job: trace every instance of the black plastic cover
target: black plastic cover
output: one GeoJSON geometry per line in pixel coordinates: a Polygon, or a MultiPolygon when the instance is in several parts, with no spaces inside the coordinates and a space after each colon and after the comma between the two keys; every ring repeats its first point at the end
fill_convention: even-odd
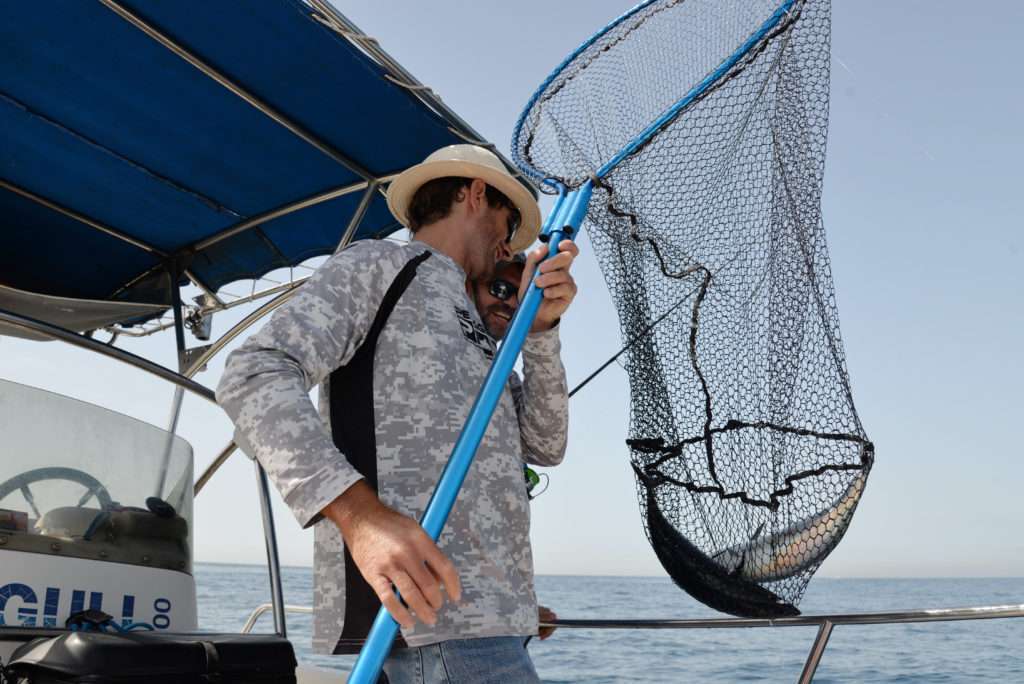
{"type": "Polygon", "coordinates": [[[296,661],[291,643],[284,638],[266,635],[129,633],[119,634],[77,632],[49,638],[37,639],[22,646],[13,654],[6,670],[8,680],[17,684],[135,684],[206,684],[213,681],[228,684],[254,683],[267,684],[295,684],[296,661]]]}

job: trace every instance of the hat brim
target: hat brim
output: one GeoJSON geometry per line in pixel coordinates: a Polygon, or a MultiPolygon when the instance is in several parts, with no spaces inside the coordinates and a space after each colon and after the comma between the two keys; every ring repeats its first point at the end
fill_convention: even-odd
{"type": "Polygon", "coordinates": [[[541,226],[540,209],[532,194],[514,178],[491,167],[462,160],[427,161],[407,169],[391,182],[387,194],[387,204],[392,214],[404,226],[409,227],[408,209],[415,192],[426,182],[438,178],[454,176],[480,179],[505,194],[520,212],[521,224],[510,246],[512,253],[523,251],[533,244],[539,234],[541,226]]]}

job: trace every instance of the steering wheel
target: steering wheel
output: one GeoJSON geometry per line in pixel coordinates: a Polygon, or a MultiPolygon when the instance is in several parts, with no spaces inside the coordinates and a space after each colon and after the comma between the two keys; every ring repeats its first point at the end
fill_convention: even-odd
{"type": "Polygon", "coordinates": [[[95,497],[101,509],[105,511],[113,508],[114,504],[112,497],[106,487],[94,477],[80,470],[66,467],[45,467],[27,471],[11,478],[0,484],[0,501],[16,491],[20,491],[38,519],[42,516],[36,504],[29,485],[48,480],[64,480],[81,484],[87,490],[75,506],[82,507],[90,498],[95,497]]]}

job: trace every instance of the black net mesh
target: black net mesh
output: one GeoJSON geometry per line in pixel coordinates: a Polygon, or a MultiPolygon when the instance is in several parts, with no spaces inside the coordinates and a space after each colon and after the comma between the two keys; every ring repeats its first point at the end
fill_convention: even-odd
{"type": "Polygon", "coordinates": [[[874,454],[854,407],[844,358],[820,205],[828,118],[830,8],[826,1],[678,0],[649,3],[619,22],[572,59],[543,88],[523,116],[512,150],[524,171],[574,187],[586,181],[642,131],[707,78],[711,84],[646,143],[599,180],[585,222],[617,308],[625,340],[634,341],[625,362],[631,384],[630,450],[646,532],[665,569],[687,592],[716,609],[753,618],[793,614],[811,576],[844,534],[863,490],[874,454]],[[740,53],[739,61],[715,79],[712,73],[740,53]]]}

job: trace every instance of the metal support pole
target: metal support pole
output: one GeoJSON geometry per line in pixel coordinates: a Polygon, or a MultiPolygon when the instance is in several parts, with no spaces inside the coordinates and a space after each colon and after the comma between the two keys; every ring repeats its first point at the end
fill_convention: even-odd
{"type": "Polygon", "coordinates": [[[98,0],[104,5],[182,59],[254,108],[292,133],[305,142],[340,164],[366,181],[374,180],[374,176],[361,164],[304,128],[247,90],[240,84],[235,82],[157,28],[123,6],[115,0],[98,0]]]}
{"type": "Polygon", "coordinates": [[[353,45],[369,56],[390,73],[391,80],[408,91],[447,122],[451,131],[467,142],[487,147],[500,158],[508,170],[526,183],[536,196],[536,185],[534,180],[520,173],[516,166],[494,145],[489,143],[471,126],[428,87],[423,84],[381,47],[377,41],[366,34],[330,2],[323,0],[306,0],[311,6],[325,17],[322,22],[340,34],[353,45]]]}
{"type": "MultiPolygon", "coordinates": [[[[162,499],[172,452],[174,440],[183,402],[184,391],[181,386],[176,386],[172,402],[171,414],[168,421],[167,436],[163,457],[154,496],[162,499]]],[[[175,334],[179,373],[183,373],[185,365],[185,348],[184,325],[180,292],[179,277],[182,271],[176,263],[168,267],[168,272],[172,297],[172,307],[175,325],[175,334]]]]}
{"type": "Polygon", "coordinates": [[[298,284],[293,287],[289,286],[275,298],[265,303],[234,326],[193,361],[183,372],[184,376],[191,377],[195,374],[222,349],[240,334],[278,307],[285,303],[297,293],[298,284]]]}
{"type": "Polygon", "coordinates": [[[0,187],[19,195],[33,202],[124,242],[158,257],[165,257],[168,255],[152,245],[143,242],[114,228],[57,203],[4,180],[0,178],[0,187]]]}
{"type": "Polygon", "coordinates": [[[273,610],[275,633],[283,638],[287,637],[285,608],[275,526],[273,518],[268,479],[266,473],[258,462],[254,461],[256,470],[258,489],[264,532],[268,565],[270,574],[271,599],[273,610]]]}
{"type": "Polygon", "coordinates": [[[335,254],[347,247],[353,239],[368,209],[376,191],[379,185],[377,181],[372,181],[368,185],[355,211],[352,216],[344,234],[335,250],[335,254]]]}
{"type": "Polygon", "coordinates": [[[68,330],[48,323],[0,309],[0,323],[49,337],[130,365],[190,391],[211,402],[216,403],[214,392],[208,388],[167,368],[120,349],[68,330]]]}
{"type": "Polygon", "coordinates": [[[180,288],[178,280],[182,272],[175,263],[167,268],[170,279],[171,301],[171,306],[174,319],[175,338],[177,351],[178,367],[179,373],[183,373],[186,364],[185,355],[184,319],[183,318],[180,288]]]}
{"type": "MultiPolygon", "coordinates": [[[[364,32],[330,2],[319,0],[310,0],[311,5],[351,34],[347,39],[374,59],[402,82],[413,87],[411,91],[422,101],[440,114],[443,118],[468,136],[478,141],[482,141],[483,137],[461,117],[428,89],[424,91],[423,84],[373,40],[353,40],[354,35],[369,38],[364,32]]],[[[509,169],[515,169],[514,165],[508,162],[496,148],[495,151],[509,169]]]]}
{"type": "Polygon", "coordinates": [[[237,447],[234,441],[230,441],[222,450],[195,482],[193,492],[193,496],[197,496],[216,472],[228,459],[236,449],[237,447]]]}
{"type": "Polygon", "coordinates": [[[799,680],[799,684],[809,684],[813,679],[815,673],[826,647],[833,628],[833,623],[827,620],[821,623],[815,640],[806,662],[799,680]]]}
{"type": "Polygon", "coordinates": [[[157,484],[154,495],[162,500],[172,453],[174,440],[183,402],[184,392],[182,386],[176,386],[174,391],[165,447],[157,484]]]}
{"type": "Polygon", "coordinates": [[[1003,605],[868,613],[809,615],[779,618],[713,618],[691,619],[561,619],[551,621],[551,625],[564,629],[707,629],[820,627],[827,622],[833,625],[866,625],[923,623],[989,619],[1024,618],[1024,604],[1003,605]]]}
{"type": "Polygon", "coordinates": [[[195,286],[201,290],[208,299],[219,307],[222,307],[226,304],[218,297],[216,293],[191,271],[187,269],[183,272],[195,286]]]}
{"type": "Polygon", "coordinates": [[[393,179],[396,175],[390,175],[382,178],[369,181],[362,181],[331,189],[248,218],[192,245],[193,251],[200,251],[243,232],[263,225],[278,218],[292,214],[313,206],[356,192],[363,190],[372,182],[385,182],[393,179]]]}

